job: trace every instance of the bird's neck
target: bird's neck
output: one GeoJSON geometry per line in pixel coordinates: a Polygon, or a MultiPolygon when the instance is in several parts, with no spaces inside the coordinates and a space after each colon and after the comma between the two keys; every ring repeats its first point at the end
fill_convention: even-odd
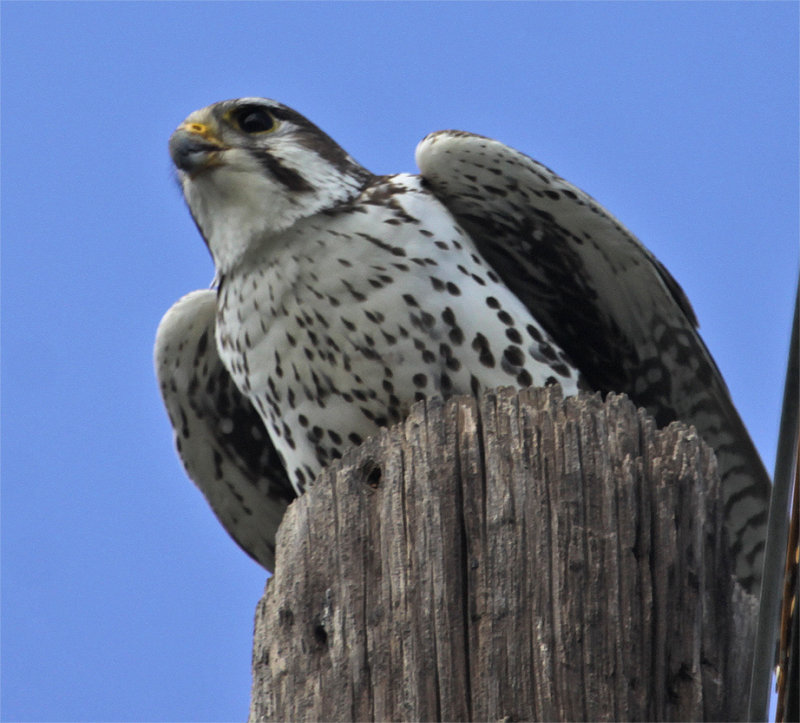
{"type": "Polygon", "coordinates": [[[299,222],[313,217],[322,212],[331,211],[351,203],[369,182],[371,175],[366,172],[326,179],[313,169],[308,169],[309,186],[307,190],[289,191],[279,180],[263,177],[255,180],[251,175],[245,183],[238,183],[235,177],[224,185],[216,184],[214,188],[204,188],[196,183],[186,189],[186,197],[195,220],[210,250],[218,275],[226,275],[254,255],[269,256],[270,248],[280,246],[287,231],[299,222]]]}

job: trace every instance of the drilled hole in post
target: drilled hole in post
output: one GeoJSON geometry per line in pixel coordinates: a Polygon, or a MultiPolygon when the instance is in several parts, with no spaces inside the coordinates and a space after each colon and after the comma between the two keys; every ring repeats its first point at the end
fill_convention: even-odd
{"type": "Polygon", "coordinates": [[[361,471],[362,479],[364,480],[365,484],[374,489],[379,487],[382,477],[382,469],[373,461],[369,461],[363,465],[361,471]]]}
{"type": "Polygon", "coordinates": [[[320,646],[327,647],[328,637],[327,631],[326,631],[324,626],[320,621],[314,625],[313,632],[314,638],[320,646]]]}

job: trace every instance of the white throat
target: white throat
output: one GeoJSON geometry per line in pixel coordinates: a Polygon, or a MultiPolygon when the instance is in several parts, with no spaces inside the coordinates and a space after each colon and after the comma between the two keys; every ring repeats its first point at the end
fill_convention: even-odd
{"type": "Polygon", "coordinates": [[[287,155],[279,161],[289,168],[298,169],[309,190],[293,190],[272,176],[249,155],[238,150],[227,150],[224,163],[192,177],[181,175],[181,182],[185,198],[200,229],[209,246],[218,273],[224,274],[238,264],[250,252],[256,250],[300,220],[348,201],[358,195],[364,182],[363,178],[344,174],[318,155],[305,149],[288,147],[281,150],[287,155]]]}

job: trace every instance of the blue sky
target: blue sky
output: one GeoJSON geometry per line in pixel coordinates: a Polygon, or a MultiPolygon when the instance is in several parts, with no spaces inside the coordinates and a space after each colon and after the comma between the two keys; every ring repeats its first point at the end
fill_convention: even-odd
{"type": "Polygon", "coordinates": [[[2,3],[2,708],[3,721],[241,721],[247,716],[252,617],[266,574],[230,541],[180,467],[152,372],[151,347],[160,316],[184,292],[209,285],[212,265],[172,179],[165,142],[174,127],[192,110],[225,98],[256,94],[278,99],[310,117],[375,173],[412,171],[416,141],[434,129],[457,128],[495,137],[529,154],[593,195],[640,237],[676,276],[696,308],[702,330],[768,468],[772,470],[798,260],[798,9],[796,3],[300,3],[2,3]]]}

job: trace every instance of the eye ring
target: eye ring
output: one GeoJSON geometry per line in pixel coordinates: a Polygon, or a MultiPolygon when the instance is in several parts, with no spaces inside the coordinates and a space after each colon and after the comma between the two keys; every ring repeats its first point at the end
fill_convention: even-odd
{"type": "Polygon", "coordinates": [[[231,117],[239,129],[243,132],[249,135],[255,135],[272,132],[277,129],[278,124],[276,120],[268,110],[260,106],[244,106],[233,111],[231,117]]]}

